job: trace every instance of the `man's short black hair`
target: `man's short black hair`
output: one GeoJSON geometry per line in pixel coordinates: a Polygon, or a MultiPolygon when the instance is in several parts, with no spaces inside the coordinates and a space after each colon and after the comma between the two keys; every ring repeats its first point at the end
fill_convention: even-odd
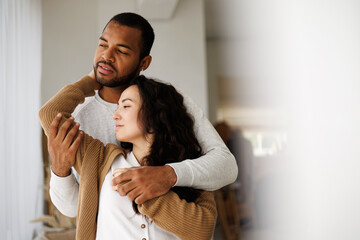
{"type": "Polygon", "coordinates": [[[116,15],[110,19],[110,20],[107,24],[104,29],[105,29],[108,24],[113,21],[119,24],[120,25],[127,26],[133,28],[139,29],[141,31],[142,39],[142,46],[140,55],[140,59],[144,58],[146,56],[150,55],[150,52],[154,41],[154,37],[155,37],[153,29],[149,22],[144,18],[141,16],[137,14],[129,12],[124,12],[126,13],[121,13],[116,15]]]}

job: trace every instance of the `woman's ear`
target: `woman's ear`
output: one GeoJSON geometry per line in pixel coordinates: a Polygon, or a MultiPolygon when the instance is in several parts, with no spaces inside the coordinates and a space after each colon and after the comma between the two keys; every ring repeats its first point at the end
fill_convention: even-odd
{"type": "Polygon", "coordinates": [[[140,71],[142,71],[146,70],[149,66],[152,60],[152,58],[149,54],[148,56],[146,56],[141,60],[140,65],[140,71]]]}

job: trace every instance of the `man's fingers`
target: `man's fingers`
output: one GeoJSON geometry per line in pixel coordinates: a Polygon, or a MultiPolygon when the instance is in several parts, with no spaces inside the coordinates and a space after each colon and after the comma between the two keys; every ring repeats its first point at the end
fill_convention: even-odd
{"type": "Polygon", "coordinates": [[[84,133],[81,130],[78,135],[71,145],[69,149],[69,151],[73,153],[74,152],[76,152],[79,146],[82,139],[84,133]]]}
{"type": "Polygon", "coordinates": [[[118,191],[121,196],[124,196],[128,194],[128,193],[136,188],[136,184],[135,184],[131,181],[129,181],[118,188],[118,191]]]}
{"type": "Polygon", "coordinates": [[[137,168],[138,167],[134,167],[130,168],[126,168],[126,170],[123,168],[119,168],[114,170],[113,175],[114,176],[112,180],[112,185],[116,185],[122,182],[131,180],[134,177],[133,172],[132,170],[137,168]]]}
{"type": "MultiPolygon", "coordinates": [[[[142,191],[137,188],[135,188],[129,192],[128,193],[127,195],[130,200],[133,201],[139,197],[141,195],[142,191]]],[[[137,203],[136,200],[135,202],[137,203]]]]}
{"type": "Polygon", "coordinates": [[[138,204],[142,204],[151,199],[152,198],[147,197],[145,194],[141,194],[135,199],[135,203],[138,204]]]}
{"type": "Polygon", "coordinates": [[[74,119],[75,118],[71,117],[65,121],[61,126],[58,131],[57,138],[60,138],[58,139],[63,140],[65,137],[68,130],[70,126],[74,120],[74,119]]]}
{"type": "Polygon", "coordinates": [[[76,123],[70,130],[66,135],[63,142],[65,145],[66,146],[70,146],[71,144],[74,140],[74,138],[76,135],[78,133],[80,124],[78,123],[76,123]]]}
{"type": "Polygon", "coordinates": [[[62,116],[63,115],[59,113],[53,120],[50,126],[49,136],[47,137],[51,138],[55,138],[56,137],[59,123],[62,116]]]}
{"type": "Polygon", "coordinates": [[[128,171],[128,168],[117,168],[115,169],[114,170],[112,176],[114,178],[119,176],[120,174],[125,172],[128,171]]]}

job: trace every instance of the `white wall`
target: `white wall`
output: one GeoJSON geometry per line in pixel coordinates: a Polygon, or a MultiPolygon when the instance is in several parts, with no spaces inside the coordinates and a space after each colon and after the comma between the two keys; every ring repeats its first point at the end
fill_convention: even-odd
{"type": "MultiPolygon", "coordinates": [[[[260,86],[269,84],[266,90],[272,93],[268,96],[281,97],[281,104],[286,110],[288,138],[287,150],[279,161],[279,165],[271,164],[279,179],[270,185],[269,194],[270,198],[257,199],[271,210],[270,220],[272,224],[266,230],[270,234],[260,239],[360,239],[360,232],[358,227],[360,194],[359,188],[360,130],[360,17],[359,13],[360,2],[355,0],[297,0],[293,1],[279,0],[270,1],[262,0],[223,0],[228,4],[220,5],[223,16],[212,21],[222,32],[211,36],[208,43],[208,50],[212,57],[209,61],[209,79],[216,85],[216,79],[220,74],[238,78],[241,83],[239,88],[233,87],[240,94],[248,94],[249,86],[253,84],[260,86]],[[275,204],[271,205],[271,199],[275,199],[275,204]],[[222,35],[224,28],[229,31],[222,35]],[[238,9],[235,15],[233,9],[238,9]]],[[[251,103],[258,107],[268,104],[268,97],[251,103]]],[[[255,88],[249,98],[255,100],[252,96],[257,97],[261,90],[255,88]]],[[[247,101],[239,103],[240,107],[246,106],[247,101]]],[[[220,1],[208,0],[215,3],[220,1]]]]}
{"type": "MultiPolygon", "coordinates": [[[[276,109],[281,107],[284,96],[283,86],[286,82],[286,66],[289,61],[288,40],[287,21],[283,21],[289,14],[286,3],[279,4],[279,1],[225,0],[221,1],[213,0],[206,0],[206,16],[208,67],[210,116],[211,121],[221,120],[222,116],[228,121],[231,117],[238,118],[237,120],[249,125],[253,121],[258,123],[265,119],[266,112],[270,109],[276,109]],[[249,109],[257,109],[265,114],[258,115],[260,119],[255,119],[249,115],[249,109]],[[231,115],[219,116],[219,110],[230,109],[231,115]]],[[[267,121],[263,121],[263,126],[271,123],[267,121]]],[[[281,121],[275,118],[271,124],[275,121],[281,121]]]]}
{"type": "MultiPolygon", "coordinates": [[[[94,53],[99,35],[108,20],[115,14],[126,11],[136,12],[136,1],[116,0],[90,0],[43,0],[43,64],[42,87],[42,103],[46,101],[67,83],[73,82],[89,72],[92,67],[94,53]]],[[[170,82],[180,88],[194,99],[207,114],[207,90],[206,67],[204,9],[203,0],[180,0],[172,18],[168,20],[149,20],[155,31],[155,42],[151,53],[153,60],[151,65],[144,75],[170,82]]]]}

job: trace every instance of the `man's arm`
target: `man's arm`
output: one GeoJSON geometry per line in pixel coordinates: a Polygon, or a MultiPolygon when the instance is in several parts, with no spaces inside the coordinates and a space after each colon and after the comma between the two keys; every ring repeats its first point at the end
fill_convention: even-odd
{"type": "Polygon", "coordinates": [[[61,118],[58,114],[54,119],[51,125],[52,126],[48,137],[48,149],[51,160],[51,165],[50,192],[50,197],[55,207],[63,214],[69,217],[76,217],[77,213],[79,187],[78,183],[75,179],[75,177],[72,173],[71,168],[74,164],[75,160],[75,155],[80,143],[82,135],[81,131],[74,141],[74,137],[79,130],[79,125],[76,125],[67,133],[69,127],[73,119],[67,120],[58,130],[58,126],[61,118]]]}
{"type": "Polygon", "coordinates": [[[48,148],[52,163],[51,169],[52,171],[52,176],[50,182],[50,197],[55,206],[65,215],[72,217],[76,216],[77,212],[77,202],[79,189],[78,185],[70,171],[71,167],[74,166],[76,153],[83,137],[83,132],[78,132],[79,126],[78,124],[73,124],[74,119],[70,115],[75,108],[77,104],[82,102],[87,95],[93,95],[94,90],[97,85],[92,77],[90,78],[84,78],[73,85],[81,86],[83,87],[82,92],[79,90],[74,90],[71,86],[68,90],[69,85],[61,90],[65,96],[63,100],[59,101],[61,104],[57,106],[57,102],[54,100],[57,95],[52,98],[43,106],[39,112],[39,116],[43,127],[48,138],[48,148]],[[61,126],[58,131],[59,123],[63,117],[69,117],[61,126]],[[55,116],[57,112],[64,112],[64,116],[60,115],[55,116]],[[59,108],[60,105],[66,108],[59,108]],[[70,126],[74,126],[69,130],[68,130],[70,126]]]}
{"type": "Polygon", "coordinates": [[[131,168],[131,171],[126,172],[113,179],[112,184],[116,185],[124,181],[130,181],[122,185],[118,190],[121,196],[128,195],[129,199],[139,204],[143,203],[148,200],[159,196],[168,192],[172,186],[186,186],[209,191],[213,191],[218,189],[235,181],[238,173],[238,167],[235,159],[212,125],[206,117],[203,112],[188,96],[184,96],[184,103],[188,111],[194,117],[194,130],[197,138],[202,148],[204,155],[199,158],[191,160],[189,159],[178,163],[174,163],[159,167],[149,167],[131,168]]]}
{"type": "Polygon", "coordinates": [[[232,183],[236,180],[238,172],[237,164],[234,156],[229,150],[215,129],[206,117],[203,112],[193,101],[190,97],[183,94],[184,98],[184,103],[188,112],[194,117],[194,130],[197,138],[202,148],[204,155],[199,158],[192,160],[187,160],[177,163],[168,164],[175,170],[177,177],[177,182],[174,186],[187,186],[199,189],[203,189],[209,191],[213,191],[232,183]]]}

